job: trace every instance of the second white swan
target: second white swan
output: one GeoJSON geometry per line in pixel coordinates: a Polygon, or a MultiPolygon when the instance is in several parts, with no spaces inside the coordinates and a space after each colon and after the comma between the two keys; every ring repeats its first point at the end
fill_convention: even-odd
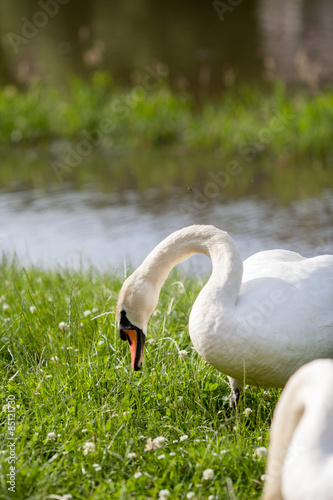
{"type": "Polygon", "coordinates": [[[117,318],[120,337],[130,343],[132,365],[135,371],[141,368],[148,321],[158,302],[160,290],[169,273],[174,266],[196,253],[208,254],[212,261],[212,274],[195,301],[189,319],[189,334],[195,348],[204,359],[220,371],[228,375],[232,390],[232,399],[235,403],[243,383],[265,387],[283,387],[291,375],[302,365],[316,358],[333,358],[333,255],[327,255],[307,259],[296,253],[284,250],[263,251],[252,256],[243,262],[237,245],[227,233],[212,226],[193,225],[173,233],[159,244],[147,257],[131,276],[126,279],[120,292],[117,307],[117,318]]]}

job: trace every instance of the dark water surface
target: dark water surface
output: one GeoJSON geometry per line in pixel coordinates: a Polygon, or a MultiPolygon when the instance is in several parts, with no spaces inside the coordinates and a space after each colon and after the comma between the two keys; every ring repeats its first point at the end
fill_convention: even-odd
{"type": "Polygon", "coordinates": [[[69,0],[50,11],[40,5],[48,2],[29,0],[0,0],[0,79],[4,82],[28,83],[38,79],[61,86],[71,75],[87,76],[92,71],[98,69],[110,71],[119,85],[134,85],[140,73],[148,76],[157,63],[162,63],[171,85],[187,89],[196,95],[202,92],[218,93],[238,80],[263,81],[274,75],[288,83],[303,83],[312,88],[333,80],[333,3],[329,0],[277,0],[203,1],[129,0],[69,0]],[[223,5],[230,6],[225,11],[223,5]]]}

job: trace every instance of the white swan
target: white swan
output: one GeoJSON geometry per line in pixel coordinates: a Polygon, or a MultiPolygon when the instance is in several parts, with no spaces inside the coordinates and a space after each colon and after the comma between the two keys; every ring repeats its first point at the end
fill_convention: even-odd
{"type": "Polygon", "coordinates": [[[232,387],[231,401],[236,403],[244,380],[247,384],[270,387],[282,387],[295,370],[312,359],[333,357],[333,256],[323,256],[307,259],[294,252],[278,250],[260,252],[247,259],[243,264],[238,247],[229,235],[213,226],[193,225],[172,233],[154,249],[132,275],[126,279],[120,292],[117,307],[117,316],[120,338],[129,341],[133,368],[138,371],[141,367],[148,321],[158,302],[160,290],[169,273],[174,266],[196,253],[208,254],[212,261],[212,274],[193,305],[189,320],[189,331],[194,347],[205,360],[220,371],[228,375],[232,387]]]}
{"type": "Polygon", "coordinates": [[[282,393],[275,410],[271,428],[271,434],[266,476],[263,496],[263,500],[331,500],[333,496],[333,360],[324,359],[314,361],[302,367],[291,377],[282,393]]]}

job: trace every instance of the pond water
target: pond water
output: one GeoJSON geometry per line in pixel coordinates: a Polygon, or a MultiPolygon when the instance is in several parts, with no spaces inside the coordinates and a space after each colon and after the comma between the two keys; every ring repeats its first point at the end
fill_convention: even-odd
{"type": "MultiPolygon", "coordinates": [[[[102,270],[113,268],[122,269],[124,265],[137,266],[148,253],[165,237],[173,231],[192,223],[211,224],[228,231],[238,245],[244,259],[257,251],[276,248],[290,249],[307,256],[333,252],[333,190],[325,190],[318,196],[296,201],[284,206],[276,199],[266,200],[251,195],[238,199],[218,200],[200,208],[191,198],[193,193],[183,194],[175,189],[168,198],[156,204],[159,193],[158,189],[147,190],[143,203],[142,196],[135,191],[122,192],[122,202],[115,193],[104,194],[89,185],[79,191],[69,190],[45,192],[37,189],[14,193],[2,192],[0,196],[1,229],[0,240],[0,250],[10,257],[15,252],[21,264],[40,264],[44,266],[54,266],[85,267],[91,264],[102,270]]],[[[189,259],[191,271],[206,274],[210,268],[210,262],[205,256],[189,259]]]]}

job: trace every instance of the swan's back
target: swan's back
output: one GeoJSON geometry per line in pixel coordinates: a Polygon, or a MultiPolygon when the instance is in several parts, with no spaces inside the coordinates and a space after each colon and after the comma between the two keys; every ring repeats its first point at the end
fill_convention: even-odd
{"type": "MultiPolygon", "coordinates": [[[[333,256],[320,256],[309,259],[303,257],[296,253],[282,250],[259,252],[244,262],[243,278],[235,310],[235,318],[232,330],[239,340],[238,355],[246,361],[248,377],[247,383],[260,386],[283,387],[291,375],[301,366],[317,358],[333,358],[333,256]]],[[[242,379],[242,373],[230,372],[231,376],[242,379]]]]}

